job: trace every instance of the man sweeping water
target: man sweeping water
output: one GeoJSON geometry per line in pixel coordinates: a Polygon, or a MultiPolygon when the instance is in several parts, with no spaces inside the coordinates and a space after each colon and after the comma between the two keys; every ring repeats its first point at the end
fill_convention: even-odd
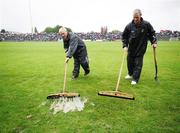
{"type": "Polygon", "coordinates": [[[51,94],[47,96],[47,99],[57,99],[52,104],[50,109],[55,111],[53,112],[55,113],[61,111],[61,110],[65,112],[66,114],[66,112],[78,110],[79,111],[83,110],[84,106],[85,100],[82,101],[80,98],[80,94],[78,93],[67,92],[66,89],[67,72],[68,64],[69,59],[73,56],[74,60],[74,67],[72,79],[76,79],[78,77],[79,73],[80,65],[82,66],[85,72],[84,75],[86,76],[90,72],[88,59],[86,47],[84,43],[77,35],[70,32],[68,32],[66,28],[63,27],[59,29],[59,34],[62,36],[64,44],[64,47],[66,54],[65,66],[64,81],[62,92],[51,94]]]}
{"type": "Polygon", "coordinates": [[[72,56],[74,59],[74,67],[73,72],[72,79],[74,79],[78,78],[80,69],[80,64],[84,70],[84,76],[88,75],[90,72],[88,57],[86,46],[85,44],[80,37],[79,37],[75,34],[71,32],[68,32],[66,28],[65,27],[61,27],[59,30],[59,33],[63,39],[64,47],[66,54],[66,58],[65,62],[67,63],[72,56]]]}

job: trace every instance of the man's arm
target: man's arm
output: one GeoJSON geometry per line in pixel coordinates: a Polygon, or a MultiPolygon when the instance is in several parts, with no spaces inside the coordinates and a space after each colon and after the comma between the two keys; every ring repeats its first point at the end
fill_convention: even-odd
{"type": "Polygon", "coordinates": [[[78,38],[76,36],[72,36],[74,37],[70,38],[68,51],[67,52],[66,56],[70,58],[72,57],[76,50],[78,45],[78,38]]]}
{"type": "Polygon", "coordinates": [[[148,37],[152,45],[152,47],[156,48],[157,46],[157,40],[156,36],[155,31],[150,23],[148,23],[148,37]]]}
{"type": "Polygon", "coordinates": [[[122,38],[123,48],[126,48],[124,47],[128,48],[128,44],[129,32],[129,26],[127,25],[124,30],[122,34],[122,38]]]}

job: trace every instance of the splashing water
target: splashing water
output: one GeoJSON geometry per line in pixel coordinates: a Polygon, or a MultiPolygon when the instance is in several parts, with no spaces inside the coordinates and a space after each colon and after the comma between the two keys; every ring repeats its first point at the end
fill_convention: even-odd
{"type": "Polygon", "coordinates": [[[80,98],[81,97],[69,98],[62,97],[58,99],[53,102],[50,107],[50,110],[53,110],[53,114],[55,114],[60,111],[63,111],[65,113],[72,111],[82,111],[84,107],[84,105],[87,101],[87,100],[85,97],[82,101],[80,98]]]}

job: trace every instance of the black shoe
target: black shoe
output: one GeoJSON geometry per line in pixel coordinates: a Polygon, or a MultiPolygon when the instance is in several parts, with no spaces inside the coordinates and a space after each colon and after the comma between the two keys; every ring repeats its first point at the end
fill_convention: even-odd
{"type": "Polygon", "coordinates": [[[72,80],[76,80],[78,77],[77,75],[72,75],[72,80]]]}
{"type": "Polygon", "coordinates": [[[90,72],[90,70],[86,70],[88,71],[85,71],[84,76],[87,76],[90,72]]]}

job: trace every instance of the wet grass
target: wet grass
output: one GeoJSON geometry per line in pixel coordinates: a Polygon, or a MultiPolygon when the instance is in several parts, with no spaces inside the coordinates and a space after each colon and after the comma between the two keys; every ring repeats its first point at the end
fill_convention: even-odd
{"type": "MultiPolygon", "coordinates": [[[[87,42],[88,53],[89,55],[91,72],[88,77],[83,77],[83,72],[82,70],[79,77],[76,81],[71,80],[71,74],[73,67],[73,59],[69,63],[67,85],[67,90],[71,92],[76,92],[80,93],[82,98],[84,97],[88,99],[84,109],[82,112],[72,112],[66,113],[60,112],[55,115],[49,110],[49,101],[46,100],[47,95],[58,92],[62,89],[63,83],[65,54],[63,48],[62,43],[54,42],[1,42],[0,45],[0,126],[0,132],[65,132],[95,132],[99,133],[110,132],[150,132],[180,132],[180,126],[178,126],[180,122],[180,67],[180,42],[159,42],[159,46],[157,50],[157,56],[159,72],[159,85],[154,80],[154,66],[152,49],[149,45],[144,58],[144,64],[139,84],[136,86],[131,86],[129,81],[127,81],[122,78],[120,88],[124,92],[130,93],[134,95],[136,99],[133,101],[115,98],[98,96],[98,91],[109,90],[114,90],[117,80],[119,68],[122,60],[122,51],[120,42],[87,42]],[[46,101],[47,105],[41,105],[46,101]]],[[[123,69],[122,77],[126,76],[126,62],[123,69]]]]}

